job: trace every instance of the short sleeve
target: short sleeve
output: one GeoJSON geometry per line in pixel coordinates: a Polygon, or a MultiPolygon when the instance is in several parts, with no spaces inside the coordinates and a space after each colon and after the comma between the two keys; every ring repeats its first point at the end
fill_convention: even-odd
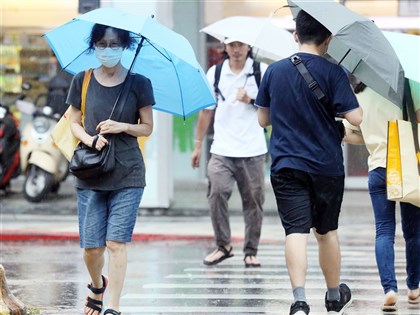
{"type": "Polygon", "coordinates": [[[257,107],[269,108],[270,106],[271,98],[270,100],[269,85],[272,67],[271,69],[270,65],[265,72],[262,78],[262,79],[257,96],[255,103],[257,107]]]}
{"type": "Polygon", "coordinates": [[[135,84],[132,88],[135,92],[137,95],[138,101],[137,105],[138,109],[151,105],[155,105],[155,101],[154,94],[151,81],[147,77],[140,75],[136,75],[135,80],[135,84]]]}

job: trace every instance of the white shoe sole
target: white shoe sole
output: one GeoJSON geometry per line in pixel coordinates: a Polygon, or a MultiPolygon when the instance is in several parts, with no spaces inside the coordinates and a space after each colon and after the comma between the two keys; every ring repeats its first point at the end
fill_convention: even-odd
{"type": "Polygon", "coordinates": [[[303,311],[298,311],[298,312],[293,315],[308,315],[303,311]]]}
{"type": "Polygon", "coordinates": [[[352,299],[351,298],[345,306],[344,304],[344,306],[341,310],[337,312],[333,311],[330,311],[326,314],[331,315],[341,315],[345,314],[345,313],[347,309],[351,304],[352,303],[352,299]]]}

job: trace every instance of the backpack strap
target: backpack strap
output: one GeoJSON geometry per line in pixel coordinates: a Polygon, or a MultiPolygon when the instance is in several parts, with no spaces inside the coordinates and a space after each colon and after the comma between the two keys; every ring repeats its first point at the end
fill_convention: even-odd
{"type": "Polygon", "coordinates": [[[253,74],[255,78],[256,83],[258,88],[260,87],[261,79],[261,71],[260,62],[259,62],[255,60],[253,62],[253,74]]]}
{"type": "Polygon", "coordinates": [[[223,60],[223,61],[217,64],[215,70],[215,75],[214,82],[213,87],[214,85],[214,91],[216,98],[216,100],[218,95],[223,99],[221,100],[225,101],[225,98],[218,87],[220,79],[222,67],[225,60],[223,60]]]}

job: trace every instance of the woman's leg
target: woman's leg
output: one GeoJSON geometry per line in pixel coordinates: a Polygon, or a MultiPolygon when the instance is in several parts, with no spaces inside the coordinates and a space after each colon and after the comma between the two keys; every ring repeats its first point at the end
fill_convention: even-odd
{"type": "Polygon", "coordinates": [[[419,288],[420,274],[420,209],[410,204],[404,203],[400,203],[401,211],[401,219],[403,235],[406,243],[406,267],[407,277],[406,282],[408,290],[415,290],[419,288]]]}
{"type": "MultiPolygon", "coordinates": [[[[106,229],[106,200],[107,196],[106,192],[102,192],[85,189],[77,189],[78,215],[79,222],[80,246],[84,248],[83,255],[84,261],[91,278],[91,284],[93,288],[99,289],[104,287],[102,276],[102,271],[104,264],[105,239],[106,229]]],[[[89,291],[89,298],[102,302],[103,297],[103,293],[97,294],[89,291]]],[[[88,306],[85,306],[85,314],[94,315],[100,314],[100,312],[95,310],[88,306]]],[[[93,302],[94,306],[99,308],[101,305],[93,302]]]]}
{"type": "MultiPolygon", "coordinates": [[[[105,285],[102,278],[102,272],[104,264],[104,255],[105,247],[101,247],[97,248],[90,248],[84,249],[84,253],[83,255],[84,261],[91,278],[91,283],[94,288],[101,288],[105,285]]],[[[103,297],[103,294],[94,294],[93,292],[89,292],[89,297],[95,300],[101,301],[103,297]]],[[[94,311],[87,307],[86,306],[85,310],[85,314],[98,315],[101,313],[100,312],[94,311]]]]}
{"type": "Polygon", "coordinates": [[[126,273],[127,265],[127,256],[126,243],[123,243],[111,241],[107,241],[107,246],[109,257],[109,270],[108,274],[109,278],[109,297],[108,308],[115,310],[119,310],[120,304],[120,298],[124,283],[126,273]]]}
{"type": "Polygon", "coordinates": [[[125,188],[111,192],[108,201],[108,221],[106,237],[106,243],[109,256],[109,300],[107,308],[112,310],[119,311],[120,298],[124,283],[127,266],[127,256],[126,243],[131,242],[134,228],[136,221],[138,210],[144,189],[142,188],[125,188]]]}
{"type": "Polygon", "coordinates": [[[376,232],[375,251],[377,264],[382,286],[385,294],[392,290],[392,291],[396,292],[398,291],[395,273],[395,262],[394,245],[396,225],[395,214],[395,202],[388,200],[386,190],[386,172],[384,168],[378,168],[369,172],[369,191],[373,207],[375,219],[376,232]]]}

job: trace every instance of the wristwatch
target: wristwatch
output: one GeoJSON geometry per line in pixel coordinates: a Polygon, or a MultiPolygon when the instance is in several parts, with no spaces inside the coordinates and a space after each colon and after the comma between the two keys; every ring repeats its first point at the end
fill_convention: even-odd
{"type": "Polygon", "coordinates": [[[255,99],[253,99],[251,98],[249,102],[250,103],[248,104],[255,105],[255,99]]]}

